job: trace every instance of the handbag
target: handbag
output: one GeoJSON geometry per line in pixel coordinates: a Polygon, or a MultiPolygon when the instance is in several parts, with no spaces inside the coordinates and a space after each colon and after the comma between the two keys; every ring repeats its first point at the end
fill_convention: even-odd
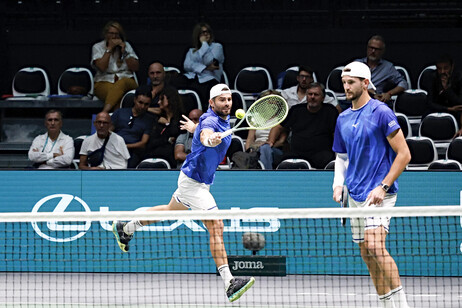
{"type": "Polygon", "coordinates": [[[108,142],[110,136],[108,135],[105,139],[105,140],[101,148],[98,149],[87,154],[87,160],[90,166],[93,167],[98,166],[103,162],[105,149],[108,142]]]}

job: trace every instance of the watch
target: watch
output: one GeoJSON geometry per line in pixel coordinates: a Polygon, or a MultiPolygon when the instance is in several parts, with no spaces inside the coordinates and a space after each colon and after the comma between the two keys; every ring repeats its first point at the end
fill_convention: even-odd
{"type": "Polygon", "coordinates": [[[111,53],[111,50],[110,49],[106,49],[105,52],[106,53],[111,53]]]}
{"type": "Polygon", "coordinates": [[[390,187],[389,185],[382,183],[381,182],[381,187],[385,192],[389,192],[388,191],[390,187]]]}

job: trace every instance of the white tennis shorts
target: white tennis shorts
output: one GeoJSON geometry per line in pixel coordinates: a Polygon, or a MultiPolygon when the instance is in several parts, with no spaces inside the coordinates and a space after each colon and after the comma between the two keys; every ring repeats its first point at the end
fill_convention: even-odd
{"type": "MultiPolygon", "coordinates": [[[[373,217],[355,218],[351,218],[350,220],[353,242],[358,243],[364,242],[364,230],[374,229],[383,226],[386,232],[389,233],[389,226],[391,217],[385,217],[373,217]]],[[[394,207],[396,203],[397,198],[397,194],[386,194],[384,199],[380,207],[394,207]]],[[[360,202],[353,200],[350,196],[349,201],[349,207],[355,208],[367,206],[368,201],[360,202]]]]}
{"type": "Polygon", "coordinates": [[[210,192],[210,185],[202,183],[190,178],[181,171],[178,180],[178,187],[173,196],[177,202],[181,203],[192,210],[218,210],[215,200],[210,192]]]}

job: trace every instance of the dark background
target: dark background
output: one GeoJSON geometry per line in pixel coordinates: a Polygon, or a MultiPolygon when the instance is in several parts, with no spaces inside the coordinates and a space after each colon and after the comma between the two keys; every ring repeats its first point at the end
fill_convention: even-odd
{"type": "Polygon", "coordinates": [[[344,65],[356,58],[365,56],[367,39],[374,34],[384,35],[387,45],[385,58],[408,69],[415,89],[419,72],[442,53],[449,53],[456,59],[456,67],[462,56],[462,1],[356,0],[352,1],[251,0],[174,0],[170,1],[148,0],[0,0],[0,68],[0,94],[11,94],[11,82],[15,72],[25,66],[38,66],[46,69],[49,75],[52,93],[57,93],[56,84],[61,73],[70,66],[89,66],[92,44],[100,40],[102,27],[109,20],[118,20],[126,30],[127,38],[140,58],[140,70],[137,74],[140,81],[146,80],[147,65],[153,60],[160,60],[166,65],[182,68],[185,53],[190,46],[192,29],[197,21],[207,21],[214,29],[216,40],[224,45],[225,55],[225,68],[233,88],[234,78],[242,67],[252,65],[264,66],[269,69],[275,80],[278,73],[293,65],[302,64],[310,65],[315,71],[319,80],[324,83],[330,70],[339,65],[344,65]]]}

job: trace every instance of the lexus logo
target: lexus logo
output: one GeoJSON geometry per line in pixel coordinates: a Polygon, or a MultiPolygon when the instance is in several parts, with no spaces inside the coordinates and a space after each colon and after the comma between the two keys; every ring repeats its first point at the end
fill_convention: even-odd
{"type": "MultiPolygon", "coordinates": [[[[47,231],[66,231],[59,234],[67,235],[60,238],[50,236],[44,232],[45,223],[31,222],[33,228],[38,235],[47,240],[55,242],[68,242],[73,241],[83,236],[91,228],[91,221],[86,221],[85,224],[74,224],[69,223],[65,224],[54,221],[46,222],[47,231]]],[[[60,199],[53,211],[59,213],[65,212],[74,200],[82,206],[85,212],[91,212],[89,206],[79,197],[67,194],[54,194],[43,198],[36,203],[32,209],[32,213],[37,213],[41,207],[49,203],[54,203],[48,201],[55,199],[60,199]]]]}

